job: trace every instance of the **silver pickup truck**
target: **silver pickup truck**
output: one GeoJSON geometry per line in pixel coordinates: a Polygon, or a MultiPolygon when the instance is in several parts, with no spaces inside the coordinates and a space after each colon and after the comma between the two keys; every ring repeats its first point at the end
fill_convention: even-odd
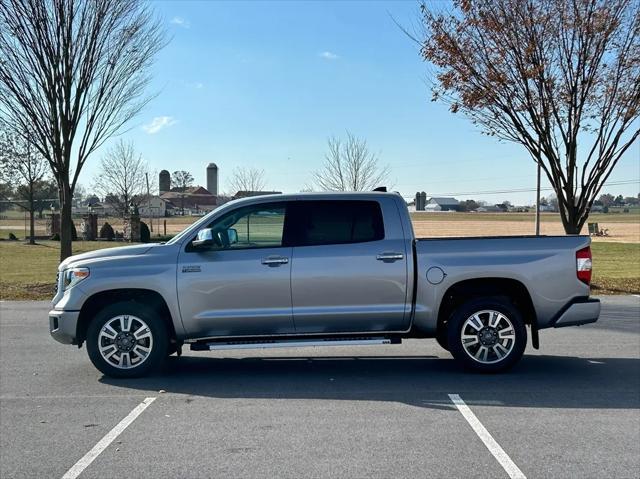
{"type": "Polygon", "coordinates": [[[590,238],[582,236],[415,239],[407,205],[397,193],[365,193],[271,195],[232,201],[213,211],[164,244],[143,244],[95,251],[67,258],[58,268],[57,290],[49,316],[50,333],[58,342],[81,346],[85,341],[91,362],[106,375],[120,377],[141,376],[159,365],[168,354],[180,354],[185,343],[193,350],[380,344],[397,344],[404,338],[434,338],[462,364],[477,371],[494,372],[505,370],[522,358],[529,333],[534,348],[538,348],[538,330],[545,328],[581,325],[598,320],[600,301],[589,298],[591,273],[590,238]]]}

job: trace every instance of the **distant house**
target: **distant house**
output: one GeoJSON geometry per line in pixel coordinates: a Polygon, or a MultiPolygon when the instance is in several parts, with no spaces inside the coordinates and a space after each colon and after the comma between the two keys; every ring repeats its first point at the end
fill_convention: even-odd
{"type": "Polygon", "coordinates": [[[483,212],[498,213],[505,212],[506,210],[498,205],[484,205],[486,206],[481,206],[476,209],[477,212],[483,212]]]}
{"type": "Polygon", "coordinates": [[[94,195],[91,195],[87,197],[82,201],[81,206],[92,206],[97,203],[100,203],[100,198],[94,195]]]}
{"type": "Polygon", "coordinates": [[[454,198],[448,197],[432,197],[425,206],[425,211],[437,212],[444,211],[458,211],[460,207],[459,201],[454,198]]]}
{"type": "Polygon", "coordinates": [[[169,204],[168,200],[162,198],[158,196],[153,196],[148,200],[143,200],[138,207],[139,212],[142,217],[155,217],[155,218],[167,216],[167,205],[169,204]]]}
{"type": "Polygon", "coordinates": [[[73,213],[77,215],[83,215],[88,213],[92,213],[101,216],[109,216],[115,214],[115,209],[109,203],[97,201],[93,201],[83,206],[73,208],[73,213]]]}
{"type": "Polygon", "coordinates": [[[542,212],[554,212],[555,210],[555,208],[551,205],[545,205],[541,204],[538,209],[542,212]]]}

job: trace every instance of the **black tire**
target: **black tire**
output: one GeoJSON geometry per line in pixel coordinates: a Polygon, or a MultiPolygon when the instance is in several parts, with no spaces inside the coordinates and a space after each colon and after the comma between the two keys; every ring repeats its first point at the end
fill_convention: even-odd
{"type": "Polygon", "coordinates": [[[447,332],[449,349],[452,355],[467,368],[478,372],[491,373],[506,371],[519,361],[524,353],[527,342],[527,331],[522,315],[518,309],[505,297],[489,297],[470,300],[458,307],[452,314],[448,322],[447,332]],[[492,311],[499,313],[502,317],[495,328],[488,327],[489,317],[499,318],[492,311]],[[463,342],[461,335],[464,326],[466,335],[477,335],[476,343],[472,337],[467,340],[467,348],[463,342]],[[481,325],[475,320],[471,319],[477,314],[482,326],[479,331],[475,328],[481,325]],[[470,325],[467,320],[471,320],[476,326],[470,325]],[[513,331],[513,337],[510,332],[509,322],[513,331]],[[472,356],[475,352],[477,359],[472,356]]]}
{"type": "MultiPolygon", "coordinates": [[[[128,378],[145,376],[162,364],[168,354],[169,340],[167,327],[165,321],[151,308],[142,304],[131,301],[126,301],[107,306],[100,311],[91,322],[88,327],[86,340],[88,356],[96,368],[106,375],[115,378],[128,378]],[[109,339],[99,336],[107,324],[119,316],[128,317],[131,322],[129,328],[141,327],[140,321],[146,323],[148,331],[147,338],[137,341],[130,340],[126,345],[135,348],[137,343],[149,349],[148,354],[138,361],[136,365],[131,365],[132,361],[126,368],[118,367],[110,362],[121,356],[120,351],[116,349],[115,353],[111,355],[112,360],[107,360],[100,351],[99,345],[109,345],[109,339]]],[[[129,359],[138,357],[137,353],[133,352],[126,355],[129,359]]],[[[117,322],[113,329],[118,333],[125,334],[117,329],[117,322]]],[[[145,328],[143,333],[147,333],[145,328]]]]}

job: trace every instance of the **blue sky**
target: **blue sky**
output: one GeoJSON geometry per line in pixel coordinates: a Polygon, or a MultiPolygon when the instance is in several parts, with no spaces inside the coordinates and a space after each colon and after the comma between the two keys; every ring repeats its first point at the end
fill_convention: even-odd
{"type": "MultiPolygon", "coordinates": [[[[210,161],[219,165],[221,190],[225,190],[225,181],[235,166],[265,169],[268,189],[297,192],[310,183],[311,172],[321,166],[328,136],[343,135],[346,130],[366,139],[371,150],[379,154],[381,162],[391,166],[394,189],[409,197],[424,189],[429,195],[463,192],[479,192],[535,187],[535,165],[521,146],[500,143],[479,133],[464,116],[451,114],[444,105],[431,102],[425,74],[427,66],[420,60],[416,47],[393,22],[392,17],[409,28],[417,22],[418,4],[414,0],[385,2],[186,2],[154,2],[172,39],[155,63],[153,89],[160,91],[158,96],[141,114],[123,138],[132,141],[154,170],[189,169],[198,184],[205,185],[205,167],[210,161]]],[[[634,145],[611,176],[610,182],[640,178],[640,145],[634,145]]],[[[533,203],[536,194],[526,193],[457,195],[496,202],[508,199],[515,203],[533,203]]],[[[81,182],[90,189],[101,152],[97,152],[82,171],[81,182]]],[[[638,183],[605,188],[615,194],[636,195],[638,183]]]]}

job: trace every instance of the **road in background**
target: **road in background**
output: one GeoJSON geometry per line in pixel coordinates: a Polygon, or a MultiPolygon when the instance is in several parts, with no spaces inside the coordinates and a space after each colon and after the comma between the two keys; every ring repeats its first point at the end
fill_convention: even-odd
{"type": "Polygon", "coordinates": [[[206,353],[186,352],[182,358],[172,357],[159,375],[135,380],[117,380],[104,377],[87,360],[86,351],[57,344],[48,336],[47,302],[0,302],[0,477],[61,477],[148,397],[157,398],[128,427],[120,432],[81,473],[79,477],[429,477],[508,477],[505,471],[448,396],[457,393],[526,478],[567,477],[636,477],[640,466],[640,297],[604,297],[602,319],[590,326],[541,331],[541,351],[528,349],[522,361],[508,374],[481,375],[462,372],[447,353],[431,340],[410,340],[398,346],[314,348],[268,351],[226,351],[206,353]]]}

